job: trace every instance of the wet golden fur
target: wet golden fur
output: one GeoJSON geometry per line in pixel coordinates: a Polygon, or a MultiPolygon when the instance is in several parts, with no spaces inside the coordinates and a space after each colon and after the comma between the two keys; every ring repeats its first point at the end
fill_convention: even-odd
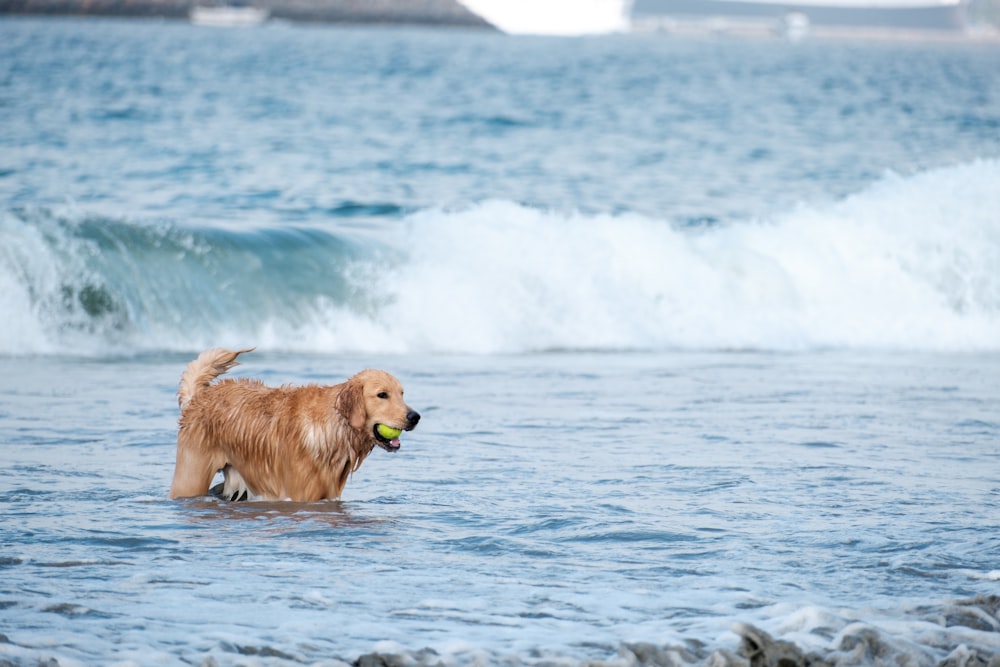
{"type": "Polygon", "coordinates": [[[374,431],[377,423],[408,431],[415,427],[420,416],[403,402],[403,388],[395,377],[382,370],[364,370],[338,385],[271,388],[254,379],[225,379],[213,384],[214,379],[237,364],[236,357],[251,350],[232,351],[219,348],[206,351],[188,365],[182,376],[178,396],[181,412],[175,473],[170,491],[170,498],[206,495],[216,473],[222,469],[225,479],[222,495],[233,498],[248,490],[250,496],[258,499],[309,501],[339,497],[351,473],[356,471],[377,444],[390,451],[398,450],[398,441],[379,440],[374,431]]]}

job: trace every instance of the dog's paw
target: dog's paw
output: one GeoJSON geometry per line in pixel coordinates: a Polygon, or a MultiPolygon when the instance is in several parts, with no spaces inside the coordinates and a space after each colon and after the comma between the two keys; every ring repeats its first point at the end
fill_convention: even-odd
{"type": "Polygon", "coordinates": [[[221,482],[210,488],[209,493],[213,496],[222,500],[233,502],[244,501],[248,500],[248,489],[245,488],[225,489],[225,483],[221,482]]]}

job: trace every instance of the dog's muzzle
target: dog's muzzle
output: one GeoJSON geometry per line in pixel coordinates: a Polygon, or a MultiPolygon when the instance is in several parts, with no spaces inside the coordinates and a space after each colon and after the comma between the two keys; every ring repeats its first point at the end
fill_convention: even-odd
{"type": "MultiPolygon", "coordinates": [[[[395,452],[400,449],[401,444],[398,436],[391,438],[385,437],[380,431],[380,424],[376,424],[373,428],[373,436],[376,442],[380,447],[389,452],[395,452]]],[[[411,410],[406,415],[407,421],[406,425],[400,430],[410,431],[415,428],[420,419],[420,415],[415,411],[411,410]]],[[[389,427],[395,429],[395,427],[389,427]]]]}

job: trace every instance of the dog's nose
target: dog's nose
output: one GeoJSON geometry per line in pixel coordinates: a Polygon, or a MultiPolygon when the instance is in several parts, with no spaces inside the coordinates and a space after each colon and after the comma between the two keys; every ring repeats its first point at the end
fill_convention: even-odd
{"type": "Polygon", "coordinates": [[[406,415],[410,429],[414,428],[420,420],[420,414],[415,411],[411,410],[406,415]]]}

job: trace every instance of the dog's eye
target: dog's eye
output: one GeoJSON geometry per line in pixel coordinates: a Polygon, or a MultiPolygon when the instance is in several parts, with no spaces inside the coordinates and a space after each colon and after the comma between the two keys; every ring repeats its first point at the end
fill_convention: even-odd
{"type": "Polygon", "coordinates": [[[384,392],[379,392],[377,395],[378,398],[383,399],[387,399],[389,398],[389,394],[387,392],[383,391],[384,392]]]}

